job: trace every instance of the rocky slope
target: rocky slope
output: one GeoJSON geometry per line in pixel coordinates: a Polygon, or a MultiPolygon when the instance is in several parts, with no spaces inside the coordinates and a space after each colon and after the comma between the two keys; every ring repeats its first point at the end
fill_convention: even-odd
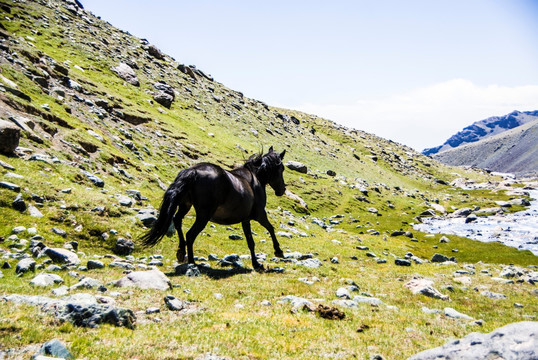
{"type": "Polygon", "coordinates": [[[461,146],[489,138],[532,121],[538,120],[538,110],[521,112],[516,110],[506,115],[500,116],[495,116],[476,122],[449,138],[443,145],[436,147],[423,150],[423,154],[428,155],[432,155],[461,146]]]}
{"type": "Polygon", "coordinates": [[[442,151],[433,155],[435,159],[446,164],[474,166],[479,168],[506,173],[513,173],[517,175],[538,175],[538,118],[512,129],[476,142],[459,146],[453,149],[442,151]]]}
{"type": "MultiPolygon", "coordinates": [[[[484,244],[457,237],[441,242],[439,236],[412,232],[412,224],[422,217],[463,208],[493,207],[496,200],[508,200],[507,190],[525,186],[514,182],[497,185],[501,179],[481,172],[445,166],[408,148],[364,132],[345,128],[316,116],[272,107],[226,87],[195,66],[181,64],[144,40],[117,29],[87,11],[76,0],[0,1],[0,195],[0,357],[27,357],[40,349],[37,345],[58,337],[79,358],[209,359],[222,358],[306,358],[401,357],[444,343],[449,337],[464,335],[481,325],[486,330],[531,317],[538,311],[531,287],[537,275],[525,267],[536,263],[534,255],[497,244],[484,244]],[[195,251],[200,267],[176,266],[177,237],[165,239],[153,249],[141,249],[136,240],[151,224],[165,189],[180,170],[200,161],[212,161],[227,168],[272,145],[279,151],[286,149],[288,195],[279,199],[269,191],[268,215],[286,252],[286,259],[273,258],[266,231],[254,224],[257,256],[272,272],[258,274],[250,270],[247,249],[238,226],[208,226],[196,241],[195,251]],[[453,182],[487,183],[494,191],[468,190],[448,185],[453,182]],[[495,301],[474,290],[474,285],[481,290],[508,293],[509,299],[495,301]],[[437,258],[457,260],[439,264],[429,261],[437,258]],[[424,290],[418,288],[416,278],[424,278],[424,290]],[[503,264],[517,264],[509,274],[503,264]]],[[[185,218],[185,228],[194,222],[193,212],[185,218]]]]}

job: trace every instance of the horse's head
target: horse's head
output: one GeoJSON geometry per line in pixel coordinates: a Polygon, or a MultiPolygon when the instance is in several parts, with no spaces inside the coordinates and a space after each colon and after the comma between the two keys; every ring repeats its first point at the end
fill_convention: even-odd
{"type": "Polygon", "coordinates": [[[283,176],[284,166],[282,162],[283,158],[285,154],[286,150],[281,153],[274,152],[272,146],[267,153],[260,158],[260,164],[257,173],[258,178],[264,183],[268,184],[272,187],[275,192],[276,196],[283,196],[286,190],[286,187],[283,176]]]}

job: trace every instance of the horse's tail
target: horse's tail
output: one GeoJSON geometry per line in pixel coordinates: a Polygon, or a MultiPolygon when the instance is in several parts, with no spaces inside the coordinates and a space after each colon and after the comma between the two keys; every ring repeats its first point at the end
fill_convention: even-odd
{"type": "Polygon", "coordinates": [[[147,247],[156,245],[167,233],[179,204],[183,200],[190,185],[193,181],[195,174],[192,170],[187,169],[180,172],[174,181],[165,192],[160,208],[159,215],[157,219],[150,230],[139,238],[144,246],[147,247]]]}

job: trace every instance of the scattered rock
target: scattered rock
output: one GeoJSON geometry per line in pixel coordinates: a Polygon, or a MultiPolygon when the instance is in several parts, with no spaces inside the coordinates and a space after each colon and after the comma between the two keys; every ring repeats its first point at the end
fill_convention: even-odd
{"type": "Polygon", "coordinates": [[[105,267],[104,263],[98,260],[88,260],[87,264],[87,268],[90,270],[98,269],[102,269],[105,267]]]}
{"type": "MultiPolygon", "coordinates": [[[[74,359],[75,358],[69,351],[64,344],[57,339],[53,339],[43,344],[39,350],[32,358],[33,359],[37,360],[39,356],[41,356],[57,358],[68,360],[74,359]]],[[[45,357],[41,357],[42,360],[45,357]]]]}
{"type": "Polygon", "coordinates": [[[0,188],[3,188],[17,192],[20,192],[20,186],[9,182],[2,181],[1,183],[0,181],[0,188]]]}
{"type": "Polygon", "coordinates": [[[32,258],[26,258],[21,260],[17,263],[15,272],[19,275],[19,274],[22,275],[30,271],[34,272],[35,271],[36,263],[32,258]]]}
{"type": "Polygon", "coordinates": [[[80,260],[76,253],[73,252],[66,249],[60,248],[50,248],[46,247],[42,252],[42,253],[50,258],[54,263],[61,264],[69,264],[78,265],[80,264],[80,260]]]}
{"type": "Polygon", "coordinates": [[[12,205],[13,209],[18,210],[16,211],[22,212],[26,211],[27,207],[27,206],[22,196],[19,192],[12,203],[12,205]]]}
{"type": "Polygon", "coordinates": [[[104,181],[95,175],[86,171],[82,171],[82,174],[87,177],[88,180],[98,187],[104,187],[105,183],[104,181]]]}
{"type": "Polygon", "coordinates": [[[194,264],[181,264],[175,267],[175,274],[178,275],[184,275],[190,277],[196,277],[201,275],[201,273],[198,267],[194,264]]]}
{"type": "Polygon", "coordinates": [[[136,216],[144,225],[145,226],[149,228],[153,226],[153,225],[157,219],[157,210],[156,210],[152,208],[147,208],[143,209],[140,209],[136,216]]]}
{"type": "Polygon", "coordinates": [[[459,312],[452,308],[447,307],[447,308],[444,309],[444,314],[448,317],[458,319],[472,320],[473,318],[465,314],[459,312]]]}
{"type": "Polygon", "coordinates": [[[135,72],[128,64],[124,63],[120,63],[118,66],[111,68],[112,71],[116,73],[119,77],[131,84],[135,86],[139,86],[141,84],[140,83],[137,76],[135,72]]]}
{"type": "Polygon", "coordinates": [[[184,302],[178,299],[172,295],[169,295],[165,296],[164,301],[169,310],[176,311],[180,311],[184,309],[184,307],[185,309],[184,302]]]}
{"type": "Polygon", "coordinates": [[[134,243],[133,241],[122,238],[118,238],[115,245],[114,249],[114,253],[121,256],[126,256],[131,254],[134,250],[134,243]]]}
{"type": "Polygon", "coordinates": [[[300,173],[306,174],[308,171],[308,170],[307,166],[299,162],[295,161],[289,161],[284,165],[291,170],[296,171],[300,173]]]}
{"type": "Polygon", "coordinates": [[[103,285],[102,284],[101,282],[95,279],[89,277],[85,277],[80,281],[76,284],[72,285],[69,289],[70,290],[85,289],[95,289],[103,285]]]}
{"type": "Polygon", "coordinates": [[[12,302],[18,304],[27,304],[39,307],[42,311],[51,312],[62,321],[67,321],[72,323],[76,326],[89,327],[96,327],[103,323],[108,323],[117,326],[121,326],[133,329],[135,328],[136,318],[134,314],[131,310],[119,308],[115,308],[109,305],[100,305],[95,297],[89,294],[79,293],[59,299],[55,299],[42,296],[31,296],[14,294],[1,297],[3,300],[12,302]]]}
{"type": "Polygon", "coordinates": [[[0,119],[0,153],[8,155],[12,154],[19,145],[20,133],[20,128],[19,128],[10,122],[0,119]]]}
{"type": "Polygon", "coordinates": [[[28,209],[29,215],[33,217],[40,218],[44,216],[40,211],[39,209],[38,209],[34,206],[30,204],[29,206],[28,204],[28,209]]]}
{"type": "Polygon", "coordinates": [[[489,291],[482,291],[480,294],[494,300],[502,299],[506,299],[507,297],[503,294],[493,292],[489,291]]]}
{"type": "Polygon", "coordinates": [[[395,259],[395,265],[402,266],[411,266],[411,261],[404,259],[395,259]]]}
{"type": "Polygon", "coordinates": [[[531,360],[538,359],[538,322],[532,322],[523,322],[513,323],[497,329],[487,334],[477,333],[472,333],[461,339],[457,340],[453,340],[442,346],[424,351],[410,357],[409,360],[431,360],[454,359],[471,360],[494,359],[504,359],[531,360]]]}
{"type": "Polygon", "coordinates": [[[157,270],[151,270],[149,271],[135,271],[128,274],[123,278],[115,282],[114,285],[118,287],[134,287],[142,289],[151,289],[166,290],[171,289],[171,282],[161,271],[157,270]]]}
{"type": "Polygon", "coordinates": [[[299,297],[292,295],[288,295],[277,302],[281,304],[288,303],[290,303],[293,307],[294,308],[300,308],[306,305],[310,307],[314,306],[312,302],[304,298],[299,297]]]}
{"type": "Polygon", "coordinates": [[[55,284],[59,284],[63,283],[63,279],[58,275],[54,274],[43,273],[38,275],[31,280],[30,284],[34,286],[43,287],[51,286],[55,284]]]}
{"type": "Polygon", "coordinates": [[[445,300],[449,300],[449,296],[441,294],[438,290],[433,287],[433,281],[428,280],[424,279],[414,279],[403,285],[407,288],[414,294],[422,294],[426,296],[438,299],[445,300]]]}

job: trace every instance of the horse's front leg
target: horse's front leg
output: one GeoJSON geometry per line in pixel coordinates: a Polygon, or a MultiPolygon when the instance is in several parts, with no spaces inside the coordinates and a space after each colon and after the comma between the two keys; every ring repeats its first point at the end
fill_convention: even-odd
{"type": "Polygon", "coordinates": [[[279,243],[276,237],[274,230],[274,228],[267,218],[267,214],[264,211],[258,220],[258,221],[270,234],[273,243],[274,251],[275,256],[283,258],[284,254],[280,247],[279,243]]]}
{"type": "Polygon", "coordinates": [[[242,222],[242,226],[247,242],[251,254],[252,264],[253,266],[256,271],[260,271],[264,269],[263,266],[258,261],[256,257],[255,250],[255,245],[251,230],[250,221],[248,220],[242,222]]]}

